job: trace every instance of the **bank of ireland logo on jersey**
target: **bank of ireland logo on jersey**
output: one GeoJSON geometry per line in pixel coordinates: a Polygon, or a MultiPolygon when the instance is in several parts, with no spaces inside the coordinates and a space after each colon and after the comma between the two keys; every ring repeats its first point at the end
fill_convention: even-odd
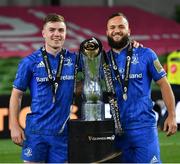
{"type": "Polygon", "coordinates": [[[28,147],[25,149],[24,150],[24,154],[27,158],[28,157],[32,156],[32,149],[28,147]]]}

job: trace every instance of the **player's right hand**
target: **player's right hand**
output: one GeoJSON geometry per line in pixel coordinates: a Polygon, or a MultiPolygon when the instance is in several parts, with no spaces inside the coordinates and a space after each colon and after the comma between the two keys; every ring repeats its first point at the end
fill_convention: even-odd
{"type": "Polygon", "coordinates": [[[22,146],[23,142],[25,139],[25,135],[23,129],[19,126],[15,126],[17,127],[11,127],[11,138],[14,143],[20,146],[22,146]]]}

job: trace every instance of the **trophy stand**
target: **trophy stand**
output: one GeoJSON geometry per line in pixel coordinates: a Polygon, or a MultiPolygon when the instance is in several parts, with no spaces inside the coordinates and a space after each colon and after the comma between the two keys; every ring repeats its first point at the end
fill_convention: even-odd
{"type": "Polygon", "coordinates": [[[93,163],[108,162],[112,163],[113,162],[117,162],[121,153],[115,150],[114,143],[115,136],[114,133],[114,123],[112,119],[105,119],[105,110],[104,103],[102,99],[103,94],[100,79],[100,74],[101,56],[102,46],[100,41],[96,38],[92,38],[82,42],[80,46],[80,57],[82,60],[82,68],[84,75],[84,79],[82,85],[82,94],[83,100],[82,98],[81,115],[81,119],[75,120],[69,120],[69,135],[68,158],[68,162],[73,163],[93,163]]]}

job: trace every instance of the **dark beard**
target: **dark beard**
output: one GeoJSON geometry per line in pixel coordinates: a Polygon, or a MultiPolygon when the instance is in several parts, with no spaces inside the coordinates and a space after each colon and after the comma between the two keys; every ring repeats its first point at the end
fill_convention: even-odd
{"type": "Polygon", "coordinates": [[[125,35],[127,36],[125,36],[119,41],[114,41],[111,37],[107,36],[109,46],[112,48],[117,49],[121,49],[125,47],[129,42],[129,36],[125,35]]]}

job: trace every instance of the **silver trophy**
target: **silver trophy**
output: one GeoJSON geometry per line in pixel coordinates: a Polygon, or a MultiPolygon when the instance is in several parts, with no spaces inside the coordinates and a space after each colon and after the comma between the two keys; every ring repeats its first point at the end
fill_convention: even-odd
{"type": "Polygon", "coordinates": [[[91,38],[82,42],[80,46],[80,53],[82,60],[83,64],[82,64],[84,76],[83,87],[83,97],[82,110],[81,108],[82,114],[82,119],[86,121],[97,121],[104,120],[104,104],[102,100],[102,91],[100,81],[100,73],[101,55],[102,45],[100,41],[95,38],[91,38]]]}

